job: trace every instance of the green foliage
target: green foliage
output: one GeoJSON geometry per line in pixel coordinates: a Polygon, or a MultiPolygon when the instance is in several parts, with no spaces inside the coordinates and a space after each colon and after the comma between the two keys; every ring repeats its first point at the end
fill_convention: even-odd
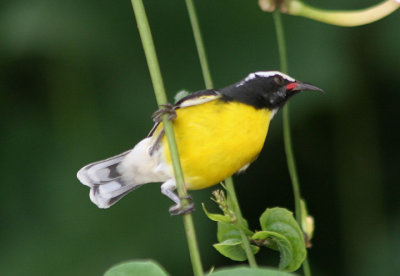
{"type": "MultiPolygon", "coordinates": [[[[231,224],[222,222],[218,222],[218,226],[217,237],[219,243],[213,245],[219,253],[235,261],[243,261],[247,260],[247,257],[240,231],[236,225],[231,224]]],[[[251,249],[254,254],[258,253],[259,247],[251,245],[251,249]]]]}
{"type": "MultiPolygon", "coordinates": [[[[240,240],[240,233],[239,229],[237,225],[221,222],[219,222],[218,225],[217,238],[219,242],[221,242],[228,239],[234,239],[239,238],[240,240]]],[[[248,232],[250,236],[251,235],[254,233],[248,229],[247,230],[246,232],[248,232]]]]}
{"type": "MultiPolygon", "coordinates": [[[[244,248],[242,239],[230,239],[226,240],[223,240],[225,241],[213,245],[217,251],[223,255],[224,256],[232,260],[237,261],[246,261],[247,257],[246,252],[244,248]]],[[[259,249],[259,247],[251,245],[251,247],[253,254],[254,254],[258,253],[259,249]]]]}
{"type": "Polygon", "coordinates": [[[218,222],[217,238],[219,243],[213,245],[219,253],[232,260],[237,261],[241,261],[250,260],[259,250],[259,246],[250,245],[248,238],[254,233],[248,228],[248,222],[237,212],[232,211],[237,207],[237,202],[232,200],[230,197],[226,197],[224,192],[221,190],[213,191],[213,201],[217,203],[224,214],[209,213],[203,204],[203,209],[208,218],[218,222]]]}
{"type": "Polygon", "coordinates": [[[203,210],[209,219],[218,222],[222,222],[229,223],[233,220],[232,219],[229,215],[225,215],[221,214],[213,213],[208,212],[204,204],[202,202],[202,206],[203,210]]]}
{"type": "Polygon", "coordinates": [[[143,261],[131,261],[122,263],[114,266],[105,272],[104,276],[131,276],[135,275],[146,276],[168,276],[169,274],[159,265],[155,262],[151,260],[147,260],[143,261]]]}
{"type": "Polygon", "coordinates": [[[275,269],[267,268],[259,268],[239,267],[235,267],[233,268],[223,269],[217,270],[207,275],[218,276],[292,276],[296,274],[294,274],[280,271],[275,269]]]}
{"type": "MultiPolygon", "coordinates": [[[[298,269],[306,258],[306,246],[302,232],[297,222],[290,211],[286,209],[277,207],[268,209],[267,208],[260,218],[261,231],[254,234],[248,227],[247,221],[242,217],[240,223],[236,220],[229,221],[228,210],[224,209],[225,215],[209,213],[203,205],[203,208],[206,214],[210,219],[218,222],[217,238],[219,243],[213,245],[219,253],[235,261],[244,261],[248,259],[248,254],[245,250],[243,242],[242,230],[250,240],[259,245],[265,246],[274,250],[279,251],[281,256],[280,260],[279,269],[287,271],[294,271],[298,269]]],[[[258,253],[259,247],[255,245],[250,245],[253,255],[258,253]]],[[[223,202],[218,201],[220,207],[224,206],[223,202]]]]}
{"type": "Polygon", "coordinates": [[[263,245],[280,252],[281,256],[279,267],[280,269],[288,271],[294,271],[298,269],[306,257],[306,249],[303,234],[292,213],[286,209],[277,207],[275,208],[268,209],[260,216],[260,222],[262,230],[253,235],[252,239],[257,240],[264,240],[263,245]]]}

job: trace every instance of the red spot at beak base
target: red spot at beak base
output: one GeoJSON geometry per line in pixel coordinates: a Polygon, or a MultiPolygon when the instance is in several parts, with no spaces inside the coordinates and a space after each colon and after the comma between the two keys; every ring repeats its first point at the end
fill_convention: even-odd
{"type": "Polygon", "coordinates": [[[297,83],[295,82],[291,83],[290,82],[287,86],[286,84],[286,90],[291,90],[297,87],[297,83]]]}

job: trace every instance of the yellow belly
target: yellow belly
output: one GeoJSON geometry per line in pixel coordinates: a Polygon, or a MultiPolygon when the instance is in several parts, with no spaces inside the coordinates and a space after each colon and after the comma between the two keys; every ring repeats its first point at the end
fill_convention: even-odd
{"type": "MultiPolygon", "coordinates": [[[[226,178],[230,176],[247,164],[255,160],[262,148],[267,134],[269,125],[271,112],[266,109],[256,109],[251,106],[236,102],[224,103],[218,100],[215,100],[210,102],[198,105],[182,108],[177,110],[177,116],[173,123],[177,143],[186,186],[190,190],[202,189],[217,184],[226,178]]],[[[164,160],[171,165],[171,160],[166,138],[162,138],[164,160]]]]}

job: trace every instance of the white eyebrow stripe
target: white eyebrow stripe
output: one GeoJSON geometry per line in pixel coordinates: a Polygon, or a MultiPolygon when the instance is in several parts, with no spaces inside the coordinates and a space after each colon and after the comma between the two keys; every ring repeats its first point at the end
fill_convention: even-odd
{"type": "Polygon", "coordinates": [[[246,81],[256,78],[257,76],[264,77],[268,77],[276,75],[279,75],[291,82],[294,82],[295,80],[295,79],[285,74],[278,71],[259,71],[257,72],[251,73],[245,78],[245,82],[246,81]]]}
{"type": "Polygon", "coordinates": [[[253,79],[257,77],[266,77],[266,78],[271,76],[278,75],[282,76],[285,79],[291,82],[295,82],[296,80],[293,78],[285,74],[278,71],[259,71],[251,73],[250,73],[245,79],[239,82],[236,86],[237,87],[244,85],[244,83],[253,79]]]}

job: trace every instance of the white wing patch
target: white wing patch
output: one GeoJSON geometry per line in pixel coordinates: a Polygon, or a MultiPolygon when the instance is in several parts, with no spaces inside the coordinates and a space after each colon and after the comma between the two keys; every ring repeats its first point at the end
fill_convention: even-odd
{"type": "Polygon", "coordinates": [[[204,95],[197,97],[188,99],[179,104],[178,108],[182,108],[192,106],[201,104],[206,103],[219,98],[222,96],[220,93],[216,92],[218,94],[214,95],[204,95]]]}

